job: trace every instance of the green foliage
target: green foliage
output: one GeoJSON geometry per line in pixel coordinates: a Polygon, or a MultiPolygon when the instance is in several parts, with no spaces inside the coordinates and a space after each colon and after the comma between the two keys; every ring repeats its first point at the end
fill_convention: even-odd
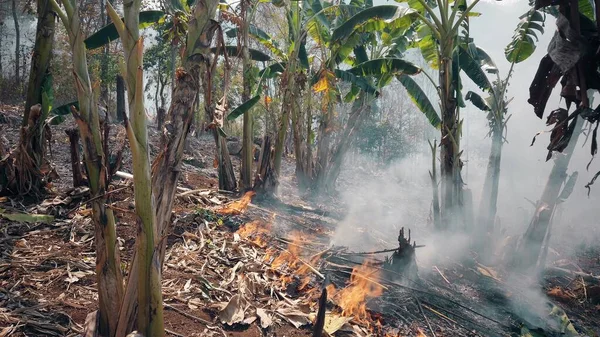
{"type": "Polygon", "coordinates": [[[361,76],[380,76],[388,74],[392,75],[401,74],[414,75],[421,72],[421,68],[407,61],[396,58],[378,58],[380,59],[375,59],[364,62],[349,70],[350,73],[361,76]]]}
{"type": "Polygon", "coordinates": [[[34,223],[43,223],[50,224],[54,221],[54,217],[50,215],[37,214],[21,213],[6,213],[6,209],[0,208],[0,217],[4,218],[8,220],[17,222],[34,223]]]}
{"type": "Polygon", "coordinates": [[[240,105],[232,110],[227,116],[227,120],[232,121],[247,112],[258,103],[261,97],[260,95],[257,95],[244,102],[240,105]]]}
{"type": "Polygon", "coordinates": [[[468,91],[465,97],[466,100],[471,101],[471,103],[479,109],[483,111],[490,111],[491,109],[483,98],[479,95],[478,94],[471,91],[468,91]]]}
{"type": "MultiPolygon", "coordinates": [[[[103,46],[110,42],[119,38],[119,36],[114,23],[111,23],[90,36],[84,41],[85,45],[88,50],[92,50],[103,46]]],[[[139,13],[139,27],[142,29],[147,27],[155,23],[157,23],[164,18],[164,12],[156,10],[152,10],[150,11],[144,11],[139,13]]]]}
{"type": "Polygon", "coordinates": [[[412,101],[426,117],[429,121],[431,125],[435,127],[436,129],[440,127],[441,123],[441,120],[435,109],[433,105],[425,93],[421,88],[410,76],[404,75],[398,75],[397,78],[399,82],[403,85],[412,101]]]}
{"type": "Polygon", "coordinates": [[[507,60],[512,63],[518,63],[524,61],[532,55],[536,48],[536,44],[538,41],[537,33],[542,34],[544,33],[544,27],[545,16],[539,11],[532,9],[521,18],[521,20],[518,24],[512,39],[505,49],[505,55],[507,60]]]}
{"type": "MultiPolygon", "coordinates": [[[[270,56],[258,50],[249,48],[250,58],[255,61],[266,62],[271,60],[270,56]]],[[[241,50],[238,50],[239,47],[230,45],[220,49],[221,53],[226,52],[228,56],[233,57],[241,57],[241,50]]],[[[212,53],[216,53],[218,48],[214,47],[210,49],[212,53]]]]}
{"type": "Polygon", "coordinates": [[[258,76],[262,78],[263,76],[270,79],[278,76],[284,72],[285,71],[286,63],[284,62],[277,62],[279,63],[274,63],[266,67],[259,72],[258,76]]]}
{"type": "Polygon", "coordinates": [[[369,82],[366,78],[356,75],[351,72],[342,70],[337,68],[334,73],[335,73],[336,77],[341,80],[352,84],[355,88],[362,90],[367,93],[372,95],[379,96],[379,91],[372,85],[369,82]]]}
{"type": "Polygon", "coordinates": [[[381,6],[376,6],[365,9],[356,14],[352,17],[344,22],[332,32],[331,37],[332,41],[340,41],[345,39],[351,35],[359,26],[364,25],[375,20],[380,21],[396,18],[411,12],[411,11],[405,8],[394,5],[379,5],[381,6]]]}
{"type": "MultiPolygon", "coordinates": [[[[418,47],[423,57],[427,62],[429,66],[433,69],[438,69],[439,65],[438,57],[437,44],[433,36],[429,34],[425,36],[416,42],[416,47],[418,47]]],[[[420,27],[428,27],[424,25],[420,27]]]]}
{"type": "MultiPolygon", "coordinates": [[[[254,25],[250,24],[248,34],[252,37],[263,46],[276,56],[283,60],[287,58],[285,54],[279,47],[278,42],[274,40],[271,36],[264,31],[254,25]]],[[[238,32],[238,28],[231,28],[226,33],[227,37],[233,38],[237,36],[238,32]]]]}
{"type": "Polygon", "coordinates": [[[480,88],[485,91],[490,91],[492,87],[491,83],[482,69],[479,61],[474,58],[464,47],[460,46],[458,48],[458,54],[460,69],[480,88]]]}

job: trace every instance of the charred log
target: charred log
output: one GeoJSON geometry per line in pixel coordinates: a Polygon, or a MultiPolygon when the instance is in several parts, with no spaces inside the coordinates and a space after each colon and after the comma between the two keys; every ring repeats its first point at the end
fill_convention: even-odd
{"type": "Polygon", "coordinates": [[[80,134],[78,128],[71,128],[64,131],[69,139],[72,170],[73,180],[73,187],[77,187],[81,186],[86,185],[86,180],[84,177],[82,169],[79,143],[80,139],[80,134]]]}
{"type": "MultiPolygon", "coordinates": [[[[393,253],[391,257],[386,258],[384,265],[384,269],[394,272],[394,274],[400,274],[409,279],[418,279],[418,270],[417,268],[415,251],[417,247],[416,242],[411,242],[411,232],[409,228],[407,238],[404,227],[401,227],[398,238],[398,248],[393,253]]],[[[394,279],[392,275],[391,279],[394,279]]]]}
{"type": "Polygon", "coordinates": [[[16,148],[0,160],[0,174],[3,178],[0,190],[0,193],[4,195],[27,195],[39,197],[45,193],[45,185],[53,179],[57,175],[46,158],[46,141],[52,137],[47,134],[51,130],[46,127],[44,115],[40,103],[31,107],[27,123],[21,128],[19,142],[16,148]]]}
{"type": "Polygon", "coordinates": [[[271,137],[267,135],[263,139],[259,161],[258,168],[256,172],[253,189],[258,192],[259,191],[264,192],[273,191],[277,183],[276,174],[274,168],[274,153],[272,149],[271,141],[271,137]]]}

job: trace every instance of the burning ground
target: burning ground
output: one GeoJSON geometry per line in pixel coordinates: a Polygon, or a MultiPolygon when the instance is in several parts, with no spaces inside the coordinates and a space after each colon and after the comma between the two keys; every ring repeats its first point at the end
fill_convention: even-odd
{"type": "MultiPolygon", "coordinates": [[[[560,256],[538,279],[514,270],[503,256],[512,249],[511,239],[498,247],[490,262],[469,250],[469,238],[462,235],[433,236],[425,225],[426,217],[412,228],[397,226],[373,226],[375,221],[386,221],[367,213],[354,212],[351,204],[342,198],[309,198],[297,196],[292,178],[293,163],[286,163],[280,200],[264,200],[250,192],[243,195],[224,194],[215,189],[214,168],[186,165],[175,208],[174,227],[169,236],[163,275],[163,287],[167,333],[173,336],[313,336],[320,327],[330,336],[594,336],[599,334],[600,282],[596,276],[600,270],[597,250],[580,250],[577,255],[560,256]]],[[[55,182],[55,193],[41,204],[31,205],[24,200],[2,198],[0,245],[0,336],[74,336],[83,334],[96,304],[94,240],[86,189],[68,189],[70,178],[68,170],[59,170],[61,178],[55,182]]],[[[118,216],[119,249],[124,263],[130,263],[136,230],[132,207],[133,193],[130,180],[114,180],[111,192],[111,207],[118,216]]],[[[68,143],[57,136],[54,153],[58,168],[68,167],[68,143]]],[[[213,150],[210,139],[199,138],[191,148],[203,148],[202,153],[188,153],[191,162],[204,160],[213,150]]],[[[371,204],[373,213],[384,213],[371,204]]]]}

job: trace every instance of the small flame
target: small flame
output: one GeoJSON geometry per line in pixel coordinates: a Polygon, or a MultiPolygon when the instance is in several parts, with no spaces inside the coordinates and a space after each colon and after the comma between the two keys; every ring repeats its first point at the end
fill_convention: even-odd
{"type": "Polygon", "coordinates": [[[427,335],[419,328],[417,328],[417,336],[415,337],[427,337],[427,335]]]}
{"type": "Polygon", "coordinates": [[[256,193],[253,191],[247,191],[241,199],[233,201],[221,209],[217,210],[218,213],[225,215],[238,215],[243,213],[247,208],[250,203],[252,198],[256,193]]]}
{"type": "Polygon", "coordinates": [[[267,223],[267,225],[259,220],[255,220],[245,224],[239,228],[236,232],[242,239],[247,239],[260,247],[266,247],[268,242],[267,235],[270,233],[271,225],[267,223]]]}
{"type": "MultiPolygon", "coordinates": [[[[310,274],[311,268],[308,264],[308,262],[303,262],[302,257],[302,243],[311,241],[303,237],[303,233],[294,230],[288,237],[289,242],[286,250],[282,250],[277,256],[274,249],[268,250],[263,260],[268,261],[275,257],[271,263],[271,268],[276,269],[286,268],[289,273],[299,278],[300,282],[297,289],[300,290],[308,291],[308,285],[312,279],[310,274]]],[[[286,287],[295,278],[284,275],[281,275],[280,279],[282,287],[286,287]]],[[[319,256],[316,256],[311,259],[310,263],[315,263],[319,256]]]]}
{"type": "Polygon", "coordinates": [[[383,287],[379,284],[373,281],[379,280],[379,271],[373,267],[371,261],[366,261],[362,265],[355,267],[352,272],[349,285],[337,294],[338,300],[338,304],[342,309],[342,316],[354,316],[356,320],[369,324],[371,320],[366,307],[367,299],[380,296],[383,292],[383,287]]]}

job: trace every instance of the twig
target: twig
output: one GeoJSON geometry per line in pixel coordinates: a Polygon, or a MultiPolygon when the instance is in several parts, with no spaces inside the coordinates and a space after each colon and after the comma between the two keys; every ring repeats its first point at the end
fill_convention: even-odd
{"type": "Polygon", "coordinates": [[[87,201],[79,203],[79,205],[70,210],[66,213],[66,215],[70,214],[78,209],[82,206],[93,201],[107,196],[113,193],[115,193],[121,191],[125,189],[130,188],[130,186],[127,186],[119,188],[109,191],[108,191],[101,195],[96,196],[87,200],[87,201]]]}
{"type": "MultiPolygon", "coordinates": [[[[370,252],[358,252],[356,253],[352,252],[336,254],[339,255],[344,256],[363,255],[372,255],[384,253],[394,252],[398,250],[398,248],[394,248],[392,249],[388,249],[370,252]]],[[[424,245],[417,245],[413,247],[416,248],[421,248],[426,246],[424,245]]]]}
{"type": "Polygon", "coordinates": [[[177,195],[177,197],[181,197],[200,192],[206,192],[204,191],[211,192],[211,190],[209,189],[195,189],[193,190],[189,190],[181,193],[177,195]]]}
{"type": "Polygon", "coordinates": [[[440,275],[448,284],[451,284],[448,280],[438,268],[437,266],[434,266],[434,268],[440,275]]]}
{"type": "Polygon", "coordinates": [[[171,335],[179,337],[185,337],[184,335],[177,333],[171,330],[165,328],[165,332],[171,335]]]}
{"type": "Polygon", "coordinates": [[[581,282],[583,287],[585,299],[584,302],[586,302],[588,298],[587,295],[587,290],[585,281],[582,276],[580,276],[581,278],[581,282]]]}
{"type": "Polygon", "coordinates": [[[455,324],[459,325],[459,323],[443,314],[436,310],[427,306],[428,305],[423,305],[423,307],[424,307],[442,318],[443,318],[455,324]]]}
{"type": "Polygon", "coordinates": [[[421,312],[427,324],[429,329],[434,337],[436,337],[436,335],[427,317],[424,312],[421,304],[418,298],[419,297],[414,296],[414,297],[421,312]]]}
{"type": "Polygon", "coordinates": [[[208,326],[214,324],[210,322],[201,318],[188,313],[169,304],[164,304],[164,308],[166,308],[174,311],[186,317],[208,326]]]}

